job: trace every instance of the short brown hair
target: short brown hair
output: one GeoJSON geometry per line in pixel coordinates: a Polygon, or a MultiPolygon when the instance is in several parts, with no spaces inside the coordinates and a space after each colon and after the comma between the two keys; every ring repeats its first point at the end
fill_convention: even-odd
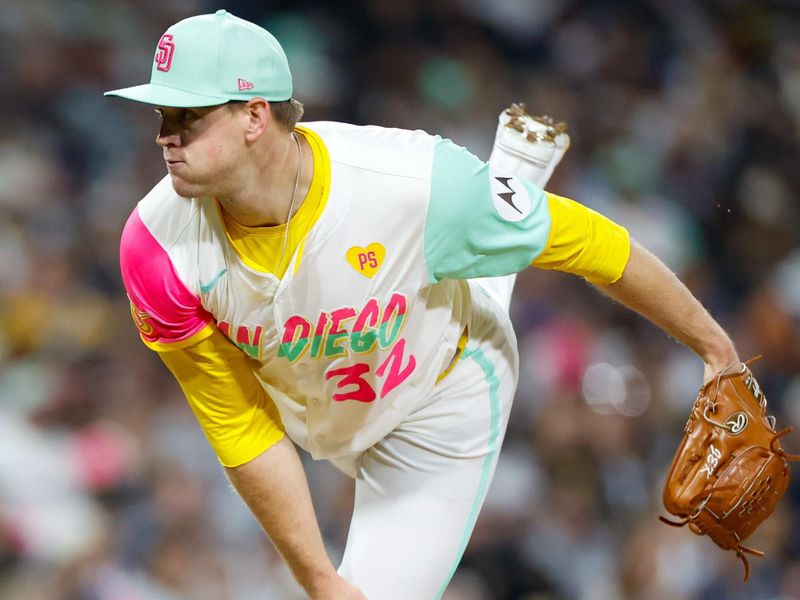
{"type": "Polygon", "coordinates": [[[302,117],[304,113],[304,105],[296,99],[292,98],[286,101],[274,102],[269,103],[272,115],[275,120],[288,131],[293,131],[297,123],[302,117]]]}
{"type": "MultiPolygon", "coordinates": [[[[278,124],[289,132],[293,131],[297,123],[302,117],[304,113],[304,105],[293,97],[288,100],[275,102],[271,101],[268,102],[272,116],[278,124]]],[[[231,101],[227,103],[228,108],[233,111],[247,102],[245,101],[231,101]]]]}

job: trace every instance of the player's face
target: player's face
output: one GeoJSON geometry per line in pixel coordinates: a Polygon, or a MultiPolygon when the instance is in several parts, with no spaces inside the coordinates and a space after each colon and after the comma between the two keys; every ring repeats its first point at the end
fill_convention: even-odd
{"type": "Polygon", "coordinates": [[[231,179],[231,175],[239,157],[237,143],[241,138],[236,131],[237,121],[233,112],[222,106],[199,108],[183,108],[161,107],[156,110],[162,121],[156,143],[163,148],[163,155],[176,193],[185,197],[199,197],[217,195],[225,192],[224,187],[231,179]]]}

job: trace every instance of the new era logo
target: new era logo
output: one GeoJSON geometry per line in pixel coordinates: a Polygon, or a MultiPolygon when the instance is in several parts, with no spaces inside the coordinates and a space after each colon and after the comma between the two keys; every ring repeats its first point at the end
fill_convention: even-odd
{"type": "Polygon", "coordinates": [[[238,80],[238,90],[241,91],[251,90],[254,88],[254,84],[250,82],[240,78],[238,80]]]}

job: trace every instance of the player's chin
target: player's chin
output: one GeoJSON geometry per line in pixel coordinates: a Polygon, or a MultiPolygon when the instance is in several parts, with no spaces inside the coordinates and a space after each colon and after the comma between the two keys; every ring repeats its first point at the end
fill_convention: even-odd
{"type": "Polygon", "coordinates": [[[204,196],[205,187],[189,181],[174,172],[170,172],[170,175],[173,189],[179,196],[187,198],[204,196]]]}

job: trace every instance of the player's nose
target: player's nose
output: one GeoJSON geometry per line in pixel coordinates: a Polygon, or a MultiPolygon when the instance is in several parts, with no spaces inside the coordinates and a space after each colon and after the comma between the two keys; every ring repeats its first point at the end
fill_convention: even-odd
{"type": "Polygon", "coordinates": [[[161,124],[160,128],[155,140],[158,145],[163,147],[172,146],[180,146],[181,140],[177,127],[172,127],[165,119],[161,124]]]}

